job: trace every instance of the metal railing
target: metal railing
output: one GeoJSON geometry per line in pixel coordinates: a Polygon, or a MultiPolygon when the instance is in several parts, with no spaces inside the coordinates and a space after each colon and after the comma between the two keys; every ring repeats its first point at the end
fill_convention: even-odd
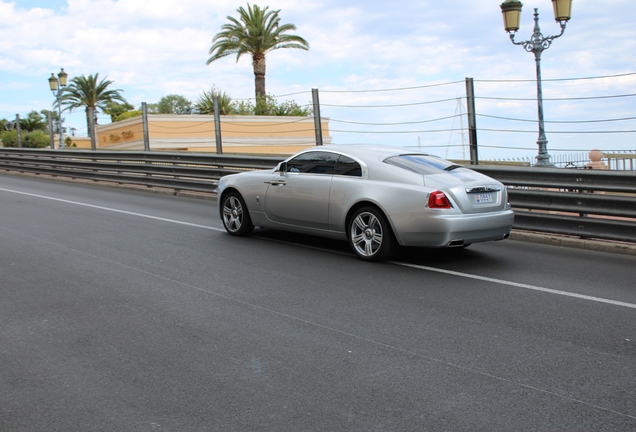
{"type": "Polygon", "coordinates": [[[149,152],[54,150],[0,148],[0,169],[6,170],[90,180],[140,185],[198,192],[215,193],[219,178],[225,175],[256,169],[270,168],[276,165],[283,158],[205,154],[149,152]]]}
{"type": "Polygon", "coordinates": [[[625,152],[615,153],[610,153],[604,154],[604,157],[607,158],[609,168],[612,170],[636,170],[636,152],[629,152],[625,152]]]}
{"type": "Polygon", "coordinates": [[[494,166],[481,165],[470,167],[500,181],[507,186],[511,204],[515,212],[514,228],[519,229],[570,235],[586,238],[598,238],[623,241],[636,242],[636,173],[626,171],[584,170],[494,166]]]}
{"type": "MultiPolygon", "coordinates": [[[[508,187],[511,204],[515,212],[514,228],[518,229],[577,236],[636,242],[636,172],[624,171],[604,171],[485,165],[468,166],[500,181],[508,187]]],[[[219,177],[248,170],[271,168],[285,158],[281,156],[246,156],[187,153],[41,150],[33,149],[0,148],[0,170],[24,172],[119,183],[210,193],[215,193],[219,177]]]]}

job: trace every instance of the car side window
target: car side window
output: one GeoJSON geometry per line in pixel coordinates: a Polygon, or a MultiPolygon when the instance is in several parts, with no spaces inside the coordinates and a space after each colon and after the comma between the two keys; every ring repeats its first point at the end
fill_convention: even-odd
{"type": "Polygon", "coordinates": [[[332,174],[338,155],[332,153],[326,152],[313,151],[311,152],[304,153],[292,159],[287,162],[287,172],[296,173],[332,174]]]}
{"type": "Polygon", "coordinates": [[[361,177],[362,175],[362,169],[359,163],[352,159],[344,155],[340,155],[334,169],[333,174],[338,175],[361,177]]]}

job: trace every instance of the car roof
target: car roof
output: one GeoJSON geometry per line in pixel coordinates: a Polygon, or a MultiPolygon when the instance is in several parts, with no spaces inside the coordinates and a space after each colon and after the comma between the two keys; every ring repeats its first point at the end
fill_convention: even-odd
{"type": "Polygon", "coordinates": [[[420,151],[408,149],[401,147],[385,146],[379,145],[342,144],[338,145],[326,145],[305,150],[307,151],[334,151],[355,157],[364,161],[375,160],[383,160],[388,157],[406,154],[415,154],[428,155],[420,151]]]}

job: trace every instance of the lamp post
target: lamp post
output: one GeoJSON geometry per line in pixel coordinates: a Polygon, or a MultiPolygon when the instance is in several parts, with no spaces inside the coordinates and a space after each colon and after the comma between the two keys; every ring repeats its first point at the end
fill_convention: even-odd
{"type": "Polygon", "coordinates": [[[537,144],[539,149],[536,158],[536,166],[545,167],[549,167],[553,166],[550,160],[550,156],[547,151],[547,141],[545,133],[543,107],[542,84],[540,61],[542,52],[550,47],[553,40],[563,35],[567,22],[570,18],[572,0],[552,0],[555,20],[561,25],[561,31],[558,35],[552,36],[544,37],[540,30],[538,9],[534,8],[534,19],[535,23],[533,35],[530,40],[526,41],[518,42],[514,40],[516,32],[519,28],[521,10],[523,5],[519,0],[505,0],[500,6],[502,11],[504,22],[505,31],[510,34],[510,38],[513,44],[523,46],[526,51],[534,53],[536,65],[537,89],[539,132],[537,144]]]}
{"type": "Polygon", "coordinates": [[[63,137],[61,101],[61,96],[63,92],[63,87],[66,87],[68,74],[62,68],[60,72],[57,77],[52,73],[50,78],[48,79],[50,87],[50,89],[57,101],[59,120],[58,118],[59,130],[59,147],[60,149],[64,147],[63,137]]]}

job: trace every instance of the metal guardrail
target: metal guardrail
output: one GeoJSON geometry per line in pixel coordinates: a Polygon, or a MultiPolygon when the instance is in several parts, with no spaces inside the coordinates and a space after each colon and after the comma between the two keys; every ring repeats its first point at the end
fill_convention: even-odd
{"type": "MultiPolygon", "coordinates": [[[[508,187],[511,204],[515,212],[514,228],[519,229],[586,237],[636,242],[636,173],[627,171],[610,171],[479,165],[470,168],[499,180],[508,187]]],[[[0,170],[15,171],[129,184],[211,193],[215,193],[219,178],[225,175],[250,170],[271,168],[284,159],[283,157],[247,156],[185,153],[53,150],[0,148],[0,170]]]]}
{"type": "Polygon", "coordinates": [[[200,192],[215,193],[218,183],[218,179],[225,175],[241,172],[247,170],[270,168],[276,165],[282,158],[268,157],[194,154],[186,153],[93,151],[71,150],[52,150],[0,148],[0,169],[91,180],[158,187],[200,192]]]}
{"type": "Polygon", "coordinates": [[[500,181],[507,186],[511,204],[515,212],[514,228],[519,229],[570,235],[586,238],[598,238],[623,241],[636,242],[636,173],[627,171],[596,171],[592,170],[491,166],[480,165],[469,167],[483,173],[500,181]]]}

